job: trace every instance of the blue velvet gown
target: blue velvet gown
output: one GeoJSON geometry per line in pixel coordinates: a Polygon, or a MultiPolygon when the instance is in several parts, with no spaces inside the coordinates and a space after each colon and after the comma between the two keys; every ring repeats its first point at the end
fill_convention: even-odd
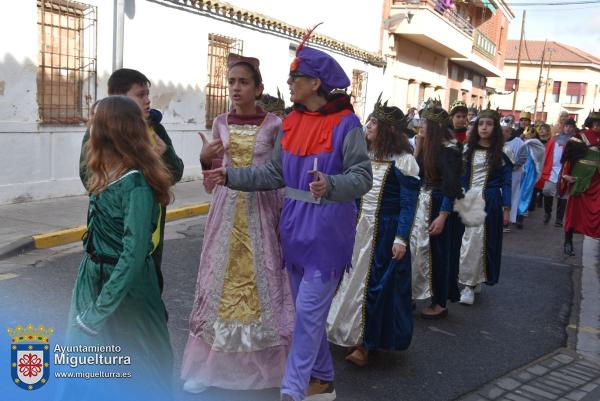
{"type": "MultiPolygon", "coordinates": [[[[457,238],[455,222],[459,219],[451,213],[454,200],[462,196],[462,190],[460,180],[462,168],[462,159],[460,147],[453,141],[446,144],[441,148],[436,159],[437,180],[428,182],[424,169],[419,172],[422,178],[419,194],[414,227],[411,234],[412,272],[412,298],[418,300],[431,298],[431,303],[446,307],[447,299],[456,300],[458,270],[452,271],[452,258],[451,245],[456,242],[452,238],[457,238]],[[439,235],[429,236],[429,228],[432,222],[439,216],[442,211],[449,214],[443,229],[439,235]]],[[[421,166],[425,166],[420,154],[418,158],[421,166]]]]}
{"type": "Polygon", "coordinates": [[[501,165],[489,170],[487,160],[487,150],[483,148],[476,148],[465,162],[465,173],[462,179],[465,192],[471,189],[481,189],[485,205],[486,218],[483,226],[463,228],[463,233],[460,255],[460,270],[459,277],[461,284],[475,286],[483,282],[491,286],[498,282],[500,273],[503,227],[503,209],[511,207],[512,162],[506,153],[502,153],[501,165]]]}
{"type": "Polygon", "coordinates": [[[327,325],[329,341],[342,346],[352,346],[361,345],[368,349],[383,349],[402,350],[408,347],[412,337],[413,325],[411,307],[411,259],[409,245],[410,230],[413,224],[419,184],[418,166],[413,156],[408,153],[386,161],[372,161],[373,175],[373,188],[361,200],[356,239],[353,252],[352,269],[344,273],[330,310],[327,325]],[[394,241],[403,243],[407,246],[405,256],[398,261],[392,260],[392,249],[394,241]]]}

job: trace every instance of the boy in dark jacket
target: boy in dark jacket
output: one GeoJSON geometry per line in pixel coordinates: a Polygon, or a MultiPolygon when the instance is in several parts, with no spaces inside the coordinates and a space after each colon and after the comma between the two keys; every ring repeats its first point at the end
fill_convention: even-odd
{"type": "MultiPolygon", "coordinates": [[[[161,156],[164,163],[171,173],[173,185],[181,179],[184,168],[183,162],[177,155],[173,147],[172,142],[165,129],[160,123],[162,115],[158,110],[150,109],[149,91],[151,84],[148,78],[137,70],[122,68],[113,72],[108,81],[108,94],[127,96],[136,102],[142,111],[148,123],[148,134],[155,149],[161,156]]],[[[166,211],[166,207],[161,206],[160,224],[153,236],[154,238],[158,236],[159,240],[152,255],[156,268],[161,294],[163,289],[163,279],[161,268],[166,211]]],[[[80,157],[79,172],[82,183],[87,189],[87,171],[86,148],[90,133],[88,128],[84,134],[80,157]]]]}

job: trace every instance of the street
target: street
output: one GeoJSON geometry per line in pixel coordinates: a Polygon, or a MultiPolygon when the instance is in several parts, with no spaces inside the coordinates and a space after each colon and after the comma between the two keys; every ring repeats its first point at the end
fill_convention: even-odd
{"type": "MultiPolygon", "coordinates": [[[[525,229],[506,234],[500,283],[493,287],[486,287],[474,306],[450,305],[448,318],[441,321],[425,321],[418,316],[420,305],[415,313],[415,330],[411,346],[402,353],[374,353],[367,368],[360,369],[344,362],[345,350],[332,345],[335,364],[338,399],[346,401],[383,400],[405,400],[436,401],[453,400],[508,372],[567,345],[567,331],[573,295],[572,275],[580,261],[580,256],[568,259],[562,258],[562,229],[551,226],[542,226],[540,209],[527,220],[525,229]]],[[[19,266],[19,258],[0,262],[0,300],[3,306],[0,317],[5,326],[27,323],[54,325],[56,332],[51,342],[61,344],[71,293],[82,254],[78,243],[53,252],[45,251],[32,256],[23,255],[22,259],[34,264],[29,267],[19,266]]],[[[164,298],[169,314],[169,325],[175,358],[174,374],[176,391],[180,400],[278,400],[278,390],[246,392],[211,389],[200,395],[187,395],[181,391],[181,384],[177,377],[187,336],[187,320],[193,301],[205,216],[168,224],[163,265],[165,284],[164,298]]],[[[576,236],[576,250],[581,256],[581,237],[576,236]]],[[[8,383],[10,391],[22,392],[3,378],[2,383],[8,383]]]]}

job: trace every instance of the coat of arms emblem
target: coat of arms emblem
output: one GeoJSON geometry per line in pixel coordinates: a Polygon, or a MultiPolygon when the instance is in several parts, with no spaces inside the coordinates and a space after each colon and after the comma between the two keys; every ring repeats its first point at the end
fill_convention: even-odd
{"type": "Polygon", "coordinates": [[[14,328],[9,328],[8,333],[11,338],[11,374],[13,382],[18,386],[26,390],[35,390],[46,384],[49,378],[50,370],[50,347],[48,339],[55,331],[51,328],[47,328],[43,325],[36,327],[29,323],[26,327],[18,325],[14,328]]]}

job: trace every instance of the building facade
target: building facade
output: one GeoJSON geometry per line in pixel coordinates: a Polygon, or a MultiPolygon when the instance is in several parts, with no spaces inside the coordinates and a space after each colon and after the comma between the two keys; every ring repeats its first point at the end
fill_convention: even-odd
{"type": "Polygon", "coordinates": [[[212,119],[228,109],[226,70],[227,53],[232,52],[259,58],[265,83],[265,92],[274,95],[280,90],[289,106],[287,77],[296,46],[309,25],[324,21],[310,45],[332,53],[353,80],[351,91],[356,112],[364,119],[384,86],[384,58],[380,52],[382,0],[370,0],[371,7],[365,10],[360,0],[348,0],[344,10],[335,10],[329,3],[307,0],[304,8],[290,7],[284,2],[235,0],[228,3],[198,0],[107,1],[97,0],[23,0],[3,3],[0,7],[0,36],[4,38],[0,68],[0,204],[85,193],[78,176],[78,163],[82,138],[91,104],[106,95],[107,80],[113,70],[121,66],[141,70],[151,81],[151,106],[163,112],[163,123],[173,141],[175,149],[185,163],[184,180],[198,179],[202,174],[198,159],[201,146],[197,131],[210,132],[212,119]],[[365,17],[361,30],[348,23],[352,16],[358,20],[359,15],[365,17]],[[251,4],[254,10],[242,8],[251,4]]]}
{"type": "Polygon", "coordinates": [[[487,103],[487,93],[490,89],[486,77],[501,77],[509,23],[515,18],[513,12],[503,0],[473,0],[456,2],[440,0],[388,0],[384,9],[382,48],[387,60],[386,85],[388,96],[401,108],[416,107],[429,97],[439,97],[446,108],[456,100],[462,100],[470,105],[481,106],[487,103]]]}
{"type": "MultiPolygon", "coordinates": [[[[552,123],[557,122],[560,112],[566,112],[581,125],[591,110],[600,107],[600,58],[593,56],[578,49],[558,42],[548,41],[544,47],[544,41],[524,41],[521,52],[521,64],[519,76],[519,83],[515,106],[515,118],[523,111],[533,113],[535,108],[536,119],[552,123]],[[542,55],[545,61],[542,66],[542,55]]],[[[503,114],[511,114],[515,88],[519,40],[508,41],[504,72],[504,78],[494,78],[492,84],[502,88],[506,94],[494,96],[494,105],[500,108],[503,114]]]]}

